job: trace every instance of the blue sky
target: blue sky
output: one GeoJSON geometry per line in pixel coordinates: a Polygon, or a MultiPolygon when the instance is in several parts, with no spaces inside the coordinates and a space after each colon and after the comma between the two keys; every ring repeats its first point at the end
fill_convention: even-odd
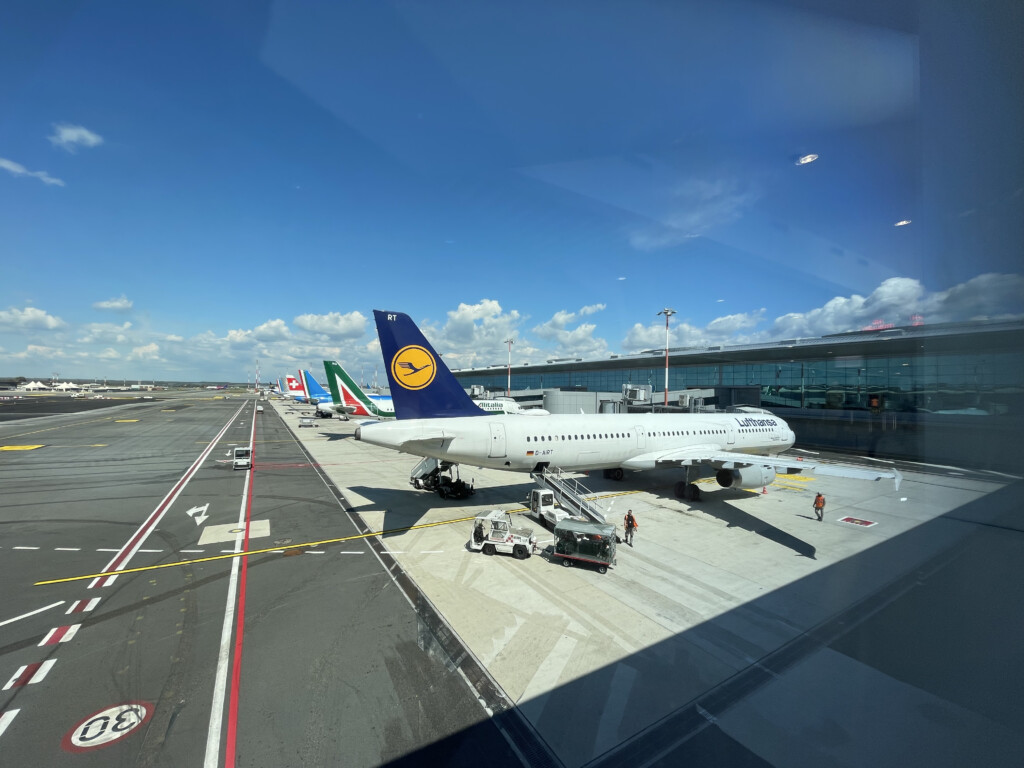
{"type": "Polygon", "coordinates": [[[691,2],[197,2],[14,2],[0,11],[0,376],[245,381],[260,360],[264,379],[331,357],[364,372],[381,366],[371,310],[401,310],[418,320],[452,366],[501,364],[514,337],[513,362],[630,352],[664,345],[663,307],[673,307],[673,345],[762,341],[852,330],[879,319],[900,325],[919,313],[927,323],[1024,316],[1021,257],[1024,240],[1024,74],[1018,40],[1024,9],[1010,0],[986,3],[984,9],[895,2],[691,2]]]}

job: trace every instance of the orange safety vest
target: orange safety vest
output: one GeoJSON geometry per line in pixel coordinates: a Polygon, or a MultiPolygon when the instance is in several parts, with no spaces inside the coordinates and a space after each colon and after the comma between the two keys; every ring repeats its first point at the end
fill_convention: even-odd
{"type": "Polygon", "coordinates": [[[815,497],[814,504],[814,509],[822,509],[825,505],[825,498],[820,495],[815,497]]]}

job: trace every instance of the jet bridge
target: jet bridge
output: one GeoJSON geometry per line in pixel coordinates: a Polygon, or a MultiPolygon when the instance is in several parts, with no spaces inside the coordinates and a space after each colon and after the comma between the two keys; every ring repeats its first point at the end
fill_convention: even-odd
{"type": "Polygon", "coordinates": [[[566,477],[561,470],[544,467],[541,472],[530,473],[532,478],[539,486],[550,489],[554,493],[556,500],[561,507],[572,512],[576,516],[582,516],[596,523],[607,524],[604,514],[596,504],[585,498],[594,494],[574,478],[566,477]]]}

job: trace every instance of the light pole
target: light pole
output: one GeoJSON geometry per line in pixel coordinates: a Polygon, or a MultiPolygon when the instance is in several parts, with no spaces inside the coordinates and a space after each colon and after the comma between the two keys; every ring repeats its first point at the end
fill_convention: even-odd
{"type": "Polygon", "coordinates": [[[510,393],[511,373],[511,363],[510,358],[511,350],[511,346],[514,342],[514,338],[510,337],[504,341],[508,346],[508,365],[507,369],[508,373],[508,382],[507,387],[506,396],[510,397],[510,393]]]}
{"type": "Polygon", "coordinates": [[[677,312],[674,309],[666,308],[656,314],[661,315],[665,315],[666,322],[665,345],[665,374],[664,397],[664,404],[667,408],[668,402],[669,380],[669,318],[677,312]]]}

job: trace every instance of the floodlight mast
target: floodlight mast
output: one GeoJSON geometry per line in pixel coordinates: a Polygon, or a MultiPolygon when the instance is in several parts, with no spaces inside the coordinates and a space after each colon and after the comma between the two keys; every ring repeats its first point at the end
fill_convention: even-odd
{"type": "Polygon", "coordinates": [[[514,338],[510,337],[504,341],[508,346],[508,363],[507,367],[508,375],[506,396],[511,397],[511,361],[510,357],[511,353],[511,346],[514,342],[514,338]]]}
{"type": "Polygon", "coordinates": [[[664,395],[664,405],[668,407],[669,375],[669,318],[677,312],[674,309],[666,308],[656,314],[658,315],[665,315],[665,372],[664,395]]]}

